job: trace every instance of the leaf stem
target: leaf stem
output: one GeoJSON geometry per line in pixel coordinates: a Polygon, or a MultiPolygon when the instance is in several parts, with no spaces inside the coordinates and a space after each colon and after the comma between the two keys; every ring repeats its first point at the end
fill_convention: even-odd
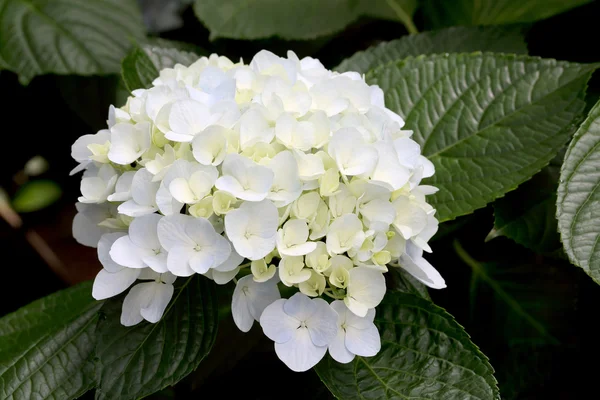
{"type": "Polygon", "coordinates": [[[468,254],[456,238],[453,243],[454,250],[460,259],[472,269],[473,274],[489,285],[496,294],[510,307],[514,310],[514,312],[523,318],[536,330],[541,334],[549,338],[553,344],[559,344],[559,341],[550,334],[544,327],[522,308],[520,304],[509,294],[493,279],[488,275],[483,265],[468,254]]]}
{"type": "Polygon", "coordinates": [[[419,32],[414,23],[412,19],[400,5],[394,0],[386,0],[388,5],[395,13],[399,20],[403,23],[410,34],[415,34],[419,32]]]}

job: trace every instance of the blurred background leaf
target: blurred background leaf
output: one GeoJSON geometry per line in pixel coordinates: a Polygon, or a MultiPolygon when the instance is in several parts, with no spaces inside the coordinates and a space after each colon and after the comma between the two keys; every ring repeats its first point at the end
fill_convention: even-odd
{"type": "Polygon", "coordinates": [[[544,19],[590,2],[593,0],[456,0],[452,1],[442,0],[424,0],[425,14],[432,27],[444,27],[456,25],[494,25],[533,22],[544,19]]]}
{"type": "Polygon", "coordinates": [[[48,73],[63,74],[94,75],[114,73],[119,71],[120,61],[130,46],[132,40],[139,40],[145,35],[140,12],[135,0],[0,0],[0,58],[4,67],[18,73],[21,83],[26,84],[35,76],[48,73]]]}
{"type": "Polygon", "coordinates": [[[35,180],[26,183],[18,190],[12,202],[13,209],[18,212],[31,212],[40,210],[56,202],[62,196],[62,191],[59,185],[55,182],[48,180],[35,180]]]}
{"type": "Polygon", "coordinates": [[[362,15],[403,22],[411,33],[417,32],[412,20],[417,4],[416,0],[330,0],[323,2],[316,0],[298,0],[290,1],[268,0],[255,0],[251,2],[243,2],[236,0],[195,0],[194,9],[198,17],[210,30],[212,40],[220,37],[240,39],[257,39],[278,36],[284,39],[312,39],[338,32],[362,15]]]}

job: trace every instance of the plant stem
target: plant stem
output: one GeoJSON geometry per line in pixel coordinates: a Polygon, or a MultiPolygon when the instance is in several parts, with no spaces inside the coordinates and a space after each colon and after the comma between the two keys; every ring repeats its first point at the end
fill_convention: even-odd
{"type": "Polygon", "coordinates": [[[412,19],[400,5],[394,0],[386,0],[389,6],[396,14],[399,20],[403,23],[410,34],[415,34],[419,32],[415,25],[412,19]]]}

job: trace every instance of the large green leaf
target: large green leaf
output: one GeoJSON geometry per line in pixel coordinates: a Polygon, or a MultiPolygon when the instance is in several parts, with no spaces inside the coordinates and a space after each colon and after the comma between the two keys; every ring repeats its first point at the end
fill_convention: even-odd
{"type": "Polygon", "coordinates": [[[425,14],[433,27],[443,27],[457,25],[490,25],[532,22],[550,17],[581,5],[591,2],[591,0],[455,0],[451,1],[445,0],[424,0],[425,14]]]}
{"type": "Polygon", "coordinates": [[[64,400],[76,398],[94,386],[94,378],[92,358],[95,344],[95,327],[97,319],[97,312],[103,304],[91,298],[91,282],[86,282],[36,301],[0,319],[0,398],[7,400],[34,399],[49,399],[64,400]]]}
{"type": "Polygon", "coordinates": [[[199,58],[197,54],[172,47],[167,47],[169,41],[160,40],[160,46],[149,44],[134,48],[123,60],[121,70],[123,79],[126,86],[130,91],[142,88],[149,88],[154,80],[159,76],[159,71],[165,68],[171,68],[176,64],[180,64],[188,66],[199,58]]]}
{"type": "Polygon", "coordinates": [[[121,297],[108,301],[101,310],[107,317],[98,324],[98,338],[97,355],[99,359],[97,370],[98,387],[96,399],[137,399],[151,394],[176,383],[194,370],[209,352],[216,338],[218,319],[218,307],[215,284],[206,278],[197,275],[189,278],[179,279],[176,283],[174,295],[161,320],[155,324],[144,322],[131,327],[121,326],[120,319],[122,301],[121,297]]]}
{"type": "Polygon", "coordinates": [[[558,189],[557,210],[558,225],[564,247],[571,262],[580,267],[598,283],[600,282],[600,229],[600,149],[600,102],[596,104],[578,130],[567,151],[561,172],[560,181],[558,189]]]}
{"type": "Polygon", "coordinates": [[[378,66],[392,61],[396,61],[411,56],[441,53],[452,53],[481,51],[490,52],[527,54],[527,48],[521,27],[516,26],[508,27],[454,27],[407,36],[371,47],[364,51],[359,51],[341,63],[335,70],[340,71],[354,71],[365,73],[378,66]]]}
{"type": "Polygon", "coordinates": [[[414,130],[414,139],[421,145],[422,151],[435,165],[436,174],[425,182],[441,189],[429,198],[440,221],[446,221],[474,211],[526,181],[549,162],[570,137],[585,105],[584,98],[587,81],[597,65],[585,65],[524,56],[472,53],[423,56],[385,65],[370,72],[367,76],[369,83],[379,85],[385,92],[386,105],[405,119],[407,129],[414,130]]]}
{"type": "Polygon", "coordinates": [[[4,67],[18,73],[20,81],[24,84],[28,83],[34,76],[48,73],[88,75],[115,73],[119,71],[120,62],[130,45],[131,41],[140,39],[145,35],[142,20],[136,0],[0,0],[0,58],[4,67]]]}
{"type": "Polygon", "coordinates": [[[390,292],[378,307],[375,322],[380,332],[382,340],[382,350],[374,357],[357,357],[350,364],[338,364],[329,356],[316,366],[316,371],[333,394],[340,399],[437,399],[498,399],[498,391],[492,368],[487,359],[471,341],[468,335],[452,316],[429,301],[407,293],[390,292]]]}
{"type": "Polygon", "coordinates": [[[411,19],[417,5],[415,0],[329,0],[325,2],[317,0],[296,0],[292,1],[270,0],[196,0],[194,6],[195,13],[211,33],[211,39],[222,37],[238,39],[256,39],[277,36],[286,39],[312,39],[338,32],[362,15],[401,21],[409,30],[414,31],[415,29],[411,19]]]}
{"type": "Polygon", "coordinates": [[[522,185],[516,190],[499,199],[494,202],[494,228],[490,233],[486,240],[501,236],[505,236],[524,246],[529,248],[539,253],[550,253],[560,249],[560,244],[556,216],[556,191],[558,183],[558,167],[549,165],[527,182],[522,185]]]}

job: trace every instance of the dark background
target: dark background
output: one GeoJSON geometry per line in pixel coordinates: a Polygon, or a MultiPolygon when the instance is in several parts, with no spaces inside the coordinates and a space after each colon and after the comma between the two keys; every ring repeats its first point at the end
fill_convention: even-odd
{"type": "MultiPolygon", "coordinates": [[[[544,256],[538,255],[503,237],[485,243],[484,239],[493,226],[493,209],[489,207],[448,224],[454,231],[440,233],[432,245],[434,252],[429,259],[446,280],[449,288],[439,291],[430,290],[433,300],[454,315],[490,359],[495,368],[503,399],[566,399],[597,398],[598,360],[600,356],[597,324],[600,287],[579,269],[569,264],[559,252],[544,256]],[[472,269],[457,256],[453,246],[456,240],[477,261],[502,293],[485,281],[472,279],[472,269]]],[[[0,91],[2,95],[1,160],[0,186],[13,196],[16,190],[15,176],[30,157],[41,155],[49,161],[50,169],[41,177],[57,181],[63,190],[62,199],[41,211],[22,215],[25,227],[13,230],[5,221],[0,222],[3,289],[0,293],[0,316],[11,312],[33,300],[70,285],[93,277],[99,268],[95,250],[78,245],[71,236],[71,222],[75,212],[74,204],[79,193],[80,176],[69,177],[68,173],[76,164],[70,157],[71,145],[79,135],[93,133],[104,127],[108,107],[121,92],[118,76],[100,77],[46,76],[35,78],[26,88],[20,85],[15,74],[3,70],[0,74],[0,91]],[[52,269],[26,241],[25,234],[33,229],[47,242],[60,263],[52,269]]],[[[222,322],[217,346],[200,370],[175,387],[152,397],[159,398],[200,398],[217,391],[222,397],[242,396],[246,399],[304,398],[331,398],[313,371],[301,375],[289,371],[272,352],[272,343],[265,339],[256,325],[248,335],[240,334],[228,318],[222,322]]],[[[308,55],[319,58],[329,69],[345,58],[380,41],[393,39],[406,34],[404,27],[396,23],[361,19],[334,37],[304,42],[289,42],[273,39],[249,42],[230,40],[208,41],[208,32],[187,8],[183,13],[184,27],[160,33],[160,37],[193,43],[206,50],[249,62],[254,53],[265,48],[284,56],[286,49],[293,49],[300,57],[308,55]]],[[[598,38],[600,3],[596,2],[526,27],[526,38],[531,55],[577,62],[600,62],[600,42],[598,38]]],[[[590,83],[587,103],[594,104],[600,92],[600,79],[596,75],[590,83]]],[[[417,27],[424,31],[423,16],[418,12],[415,18],[417,27]]]]}

